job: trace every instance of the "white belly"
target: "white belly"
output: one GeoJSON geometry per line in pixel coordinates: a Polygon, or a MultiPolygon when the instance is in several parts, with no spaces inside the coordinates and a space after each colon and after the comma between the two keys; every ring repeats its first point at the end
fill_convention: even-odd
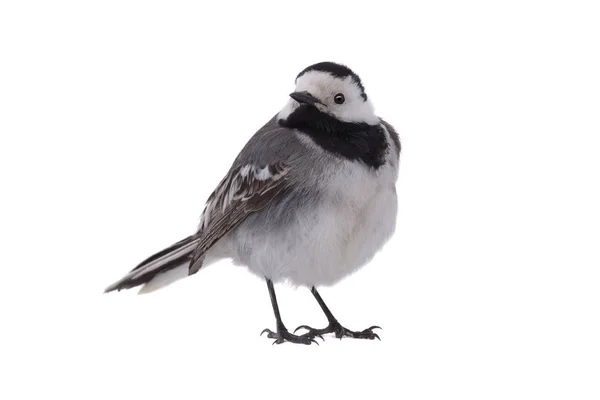
{"type": "Polygon", "coordinates": [[[346,162],[338,171],[323,182],[327,195],[320,200],[317,207],[306,207],[298,209],[292,223],[281,230],[273,231],[266,230],[237,236],[237,242],[234,247],[238,249],[252,249],[247,253],[236,252],[234,262],[245,265],[257,275],[277,281],[286,280],[295,285],[315,286],[333,284],[368,262],[390,237],[395,229],[397,206],[395,187],[395,169],[390,165],[384,166],[376,173],[364,166],[346,162]]]}
{"type": "MultiPolygon", "coordinates": [[[[306,229],[303,235],[308,239],[298,245],[294,252],[298,267],[284,271],[283,278],[290,280],[293,284],[310,286],[317,285],[331,285],[360,268],[372,259],[375,254],[391,236],[394,231],[396,219],[396,193],[392,190],[378,192],[353,218],[351,214],[357,212],[347,207],[332,205],[323,208],[315,213],[315,219],[323,222],[310,229],[306,229]]],[[[273,272],[277,272],[276,265],[273,272]]]]}

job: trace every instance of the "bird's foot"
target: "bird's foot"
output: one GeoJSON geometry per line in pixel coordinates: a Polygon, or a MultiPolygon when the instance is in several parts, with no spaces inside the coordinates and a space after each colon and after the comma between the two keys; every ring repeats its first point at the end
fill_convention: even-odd
{"type": "Polygon", "coordinates": [[[325,329],[316,329],[306,325],[302,325],[295,329],[294,333],[300,329],[305,329],[308,331],[299,337],[313,338],[329,333],[334,333],[337,338],[349,337],[363,339],[368,339],[372,340],[376,338],[381,340],[377,334],[373,332],[373,329],[383,329],[378,326],[372,326],[362,331],[352,331],[344,327],[338,321],[332,321],[325,329]]]}
{"type": "Polygon", "coordinates": [[[286,342],[296,343],[309,345],[313,343],[318,344],[314,338],[321,335],[317,334],[311,337],[303,335],[301,336],[295,335],[291,333],[284,327],[278,327],[277,332],[274,332],[267,328],[262,331],[261,335],[266,332],[268,338],[276,339],[272,344],[280,344],[286,342]]]}

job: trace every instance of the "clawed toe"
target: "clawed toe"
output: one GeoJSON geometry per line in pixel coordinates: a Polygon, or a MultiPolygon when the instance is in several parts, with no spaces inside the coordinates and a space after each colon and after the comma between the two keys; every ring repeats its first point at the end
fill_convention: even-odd
{"type": "Polygon", "coordinates": [[[345,336],[354,338],[367,339],[373,340],[376,339],[381,340],[378,334],[375,333],[371,330],[376,329],[383,329],[378,326],[373,326],[362,331],[351,331],[347,329],[342,327],[342,331],[338,337],[337,333],[336,336],[340,339],[345,336]]]}
{"type": "Polygon", "coordinates": [[[324,341],[321,330],[316,329],[306,325],[302,325],[297,327],[294,331],[294,333],[301,329],[303,329],[307,330],[307,332],[299,336],[303,337],[307,337],[313,339],[317,337],[324,341]]]}
{"type": "Polygon", "coordinates": [[[323,340],[322,334],[333,333],[338,338],[347,337],[372,340],[375,339],[381,340],[378,334],[373,332],[374,329],[383,329],[378,326],[372,326],[362,331],[352,331],[344,327],[336,321],[329,324],[325,329],[316,329],[306,325],[301,325],[294,330],[294,333],[302,328],[308,331],[300,336],[312,338],[319,337],[323,340]]]}
{"type": "Polygon", "coordinates": [[[262,331],[260,335],[262,336],[263,333],[267,332],[267,337],[272,339],[276,339],[272,344],[279,344],[287,342],[310,345],[310,344],[314,343],[318,345],[318,342],[312,337],[307,336],[303,335],[300,336],[290,333],[285,329],[278,330],[276,333],[267,328],[262,331]]]}
{"type": "Polygon", "coordinates": [[[301,325],[299,326],[292,332],[295,333],[299,330],[301,329],[305,329],[309,331],[313,331],[315,329],[307,325],[301,325]]]}
{"type": "Polygon", "coordinates": [[[278,337],[276,332],[274,332],[267,328],[265,328],[260,334],[261,337],[266,331],[268,339],[269,338],[276,338],[278,337]]]}

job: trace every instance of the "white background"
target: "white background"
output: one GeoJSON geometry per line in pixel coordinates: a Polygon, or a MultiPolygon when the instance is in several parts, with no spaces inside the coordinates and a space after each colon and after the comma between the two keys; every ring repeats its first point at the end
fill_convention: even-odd
{"type": "MultiPolygon", "coordinates": [[[[600,14],[594,1],[501,1],[335,2],[221,3],[122,1],[3,1],[0,6],[0,169],[1,179],[0,398],[9,399],[251,398],[316,399],[332,398],[477,399],[598,399],[600,395],[600,211],[600,14]],[[328,339],[319,346],[274,345],[258,332],[275,324],[265,283],[224,261],[158,293],[138,297],[134,291],[103,295],[101,291],[148,255],[194,231],[205,200],[249,137],[286,102],[297,73],[309,64],[326,60],[346,63],[361,76],[378,113],[397,127],[404,145],[398,187],[400,209],[396,235],[368,267],[321,293],[336,316],[351,329],[382,325],[381,342],[328,339]]],[[[325,320],[308,290],[277,286],[284,322],[291,328],[300,324],[323,325],[325,320]]]]}

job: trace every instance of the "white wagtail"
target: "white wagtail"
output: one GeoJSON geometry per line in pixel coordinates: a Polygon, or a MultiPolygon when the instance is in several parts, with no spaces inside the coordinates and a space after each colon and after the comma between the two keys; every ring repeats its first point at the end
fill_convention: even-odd
{"type": "Polygon", "coordinates": [[[380,338],[373,331],[376,326],[360,331],[352,331],[343,327],[331,313],[316,289],[320,285],[332,285],[370,261],[395,230],[397,207],[396,184],[401,141],[393,127],[377,116],[358,75],[346,66],[330,62],[322,62],[308,67],[298,74],[295,81],[296,87],[285,107],[253,136],[238,155],[227,174],[208,199],[196,233],[149,257],[120,280],[107,288],[106,292],[144,285],[140,292],[149,292],[197,272],[202,266],[223,258],[230,258],[266,280],[276,321],[276,331],[264,330],[276,343],[289,342],[309,344],[322,334],[333,333],[339,338],[346,336],[369,339],[380,338]],[[308,330],[302,335],[291,334],[282,322],[273,285],[277,281],[287,281],[295,285],[309,287],[330,323],[323,329],[315,329],[305,325],[298,327],[308,330]]]}

